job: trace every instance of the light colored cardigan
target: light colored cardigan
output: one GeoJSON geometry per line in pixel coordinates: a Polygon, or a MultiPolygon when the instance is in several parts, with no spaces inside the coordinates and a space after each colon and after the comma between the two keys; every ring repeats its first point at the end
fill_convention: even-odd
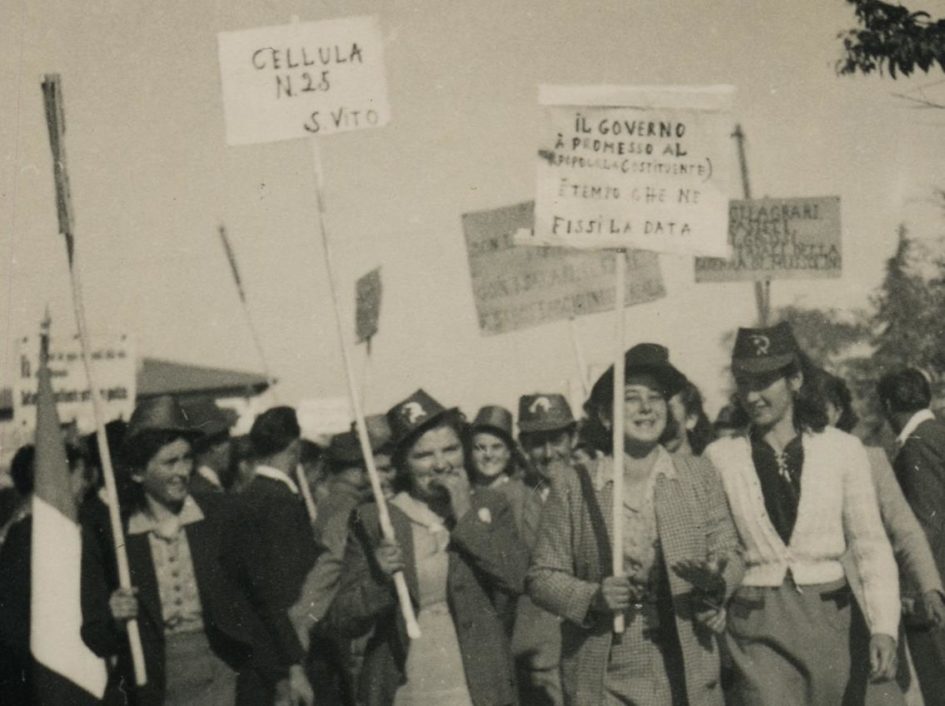
{"type": "Polygon", "coordinates": [[[745,549],[746,571],[742,585],[777,587],[782,584],[789,570],[794,581],[799,587],[830,582],[842,578],[845,574],[841,559],[848,548],[863,587],[863,610],[873,634],[897,635],[900,613],[898,574],[894,556],[882,523],[866,451],[858,439],[834,428],[827,428],[823,432],[802,434],[804,459],[797,519],[789,544],[785,545],[768,517],[760,484],[753,462],[750,441],[747,436],[719,440],[706,448],[706,454],[720,473],[738,531],[745,549]]]}

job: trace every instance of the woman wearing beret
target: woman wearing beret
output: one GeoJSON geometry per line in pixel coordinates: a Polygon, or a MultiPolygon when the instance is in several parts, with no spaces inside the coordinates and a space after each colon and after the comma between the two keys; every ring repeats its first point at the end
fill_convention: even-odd
{"type": "Polygon", "coordinates": [[[518,538],[508,503],[500,494],[484,489],[471,494],[464,463],[461,422],[457,409],[447,410],[421,390],[387,412],[395,443],[393,463],[407,490],[396,494],[389,507],[396,542],[381,539],[375,506],[366,504],[357,512],[344,560],[339,590],[326,618],[335,631],[353,637],[371,634],[365,653],[359,688],[361,700],[368,705],[495,706],[518,703],[508,632],[516,597],[522,590],[527,561],[525,549],[518,538]],[[418,615],[422,638],[408,641],[390,576],[402,570],[418,615]]]}
{"type": "Polygon", "coordinates": [[[720,473],[745,552],[747,567],[743,581],[728,607],[726,643],[735,668],[735,697],[740,705],[818,706],[863,703],[868,679],[883,681],[894,677],[900,605],[896,564],[881,519],[866,453],[859,439],[829,426],[824,401],[812,372],[798,348],[788,323],[767,329],[739,329],[731,362],[740,401],[750,417],[749,432],[713,443],[705,452],[720,473]],[[848,549],[861,582],[865,623],[852,598],[842,560],[848,549]]]}
{"type": "MultiPolygon", "coordinates": [[[[255,532],[221,493],[194,497],[188,491],[193,468],[192,443],[196,435],[178,404],[172,397],[160,397],[141,403],[130,420],[123,456],[136,490],[126,516],[125,539],[133,589],[119,589],[107,522],[90,522],[83,538],[82,577],[83,640],[98,656],[118,659],[112,682],[119,691],[132,693],[132,702],[141,706],[191,704],[228,706],[236,702],[237,671],[249,667],[275,674],[301,659],[301,650],[285,612],[274,609],[267,580],[256,561],[261,549],[255,532]],[[125,632],[125,623],[134,617],[139,624],[148,684],[135,688],[125,632]],[[277,650],[255,649],[263,645],[279,645],[277,650]]],[[[285,690],[309,704],[311,692],[297,663],[285,690]]]]}
{"type": "MultiPolygon", "coordinates": [[[[643,343],[627,351],[625,389],[623,533],[624,576],[612,576],[613,457],[609,450],[588,469],[578,469],[555,484],[545,510],[527,581],[528,591],[535,603],[562,617],[562,683],[566,703],[581,706],[604,704],[630,704],[636,706],[721,705],[720,660],[713,631],[721,629],[720,605],[739,582],[742,566],[737,537],[717,475],[708,462],[690,455],[671,456],[660,443],[673,435],[667,401],[682,389],[686,379],[669,362],[665,347],[643,343]],[[625,614],[626,632],[614,634],[614,615],[625,614]]],[[[612,430],[613,369],[596,382],[586,408],[612,430]]]]}

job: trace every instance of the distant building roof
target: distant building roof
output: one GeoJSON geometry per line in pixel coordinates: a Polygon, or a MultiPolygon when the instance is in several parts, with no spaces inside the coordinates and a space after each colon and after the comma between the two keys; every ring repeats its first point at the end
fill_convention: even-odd
{"type": "Polygon", "coordinates": [[[180,395],[199,395],[219,397],[230,396],[250,396],[258,394],[266,390],[270,384],[264,376],[259,374],[185,364],[145,357],[137,372],[137,398],[142,399],[165,394],[180,395]]]}
{"type": "MultiPolygon", "coordinates": [[[[203,396],[216,398],[253,396],[263,392],[270,386],[266,377],[260,374],[187,364],[145,357],[137,370],[137,399],[143,399],[168,394],[183,397],[203,396]]],[[[13,394],[11,388],[0,388],[0,419],[10,419],[13,413],[13,394]]]]}

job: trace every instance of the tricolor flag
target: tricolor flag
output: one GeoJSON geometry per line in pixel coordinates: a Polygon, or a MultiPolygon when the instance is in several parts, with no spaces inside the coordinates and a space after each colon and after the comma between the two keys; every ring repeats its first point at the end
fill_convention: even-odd
{"type": "Polygon", "coordinates": [[[105,662],[87,648],[79,635],[82,621],[80,598],[81,538],[76,502],[72,494],[68,464],[53,395],[45,353],[41,358],[38,384],[34,497],[32,502],[31,603],[30,646],[34,661],[34,680],[37,702],[45,706],[74,706],[97,703],[104,694],[107,678],[105,662]]]}

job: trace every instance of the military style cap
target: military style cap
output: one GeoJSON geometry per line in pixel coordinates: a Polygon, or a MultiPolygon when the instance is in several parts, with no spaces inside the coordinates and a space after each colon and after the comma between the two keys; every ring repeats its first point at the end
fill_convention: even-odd
{"type": "Polygon", "coordinates": [[[798,360],[799,349],[789,323],[781,322],[775,326],[766,328],[739,328],[732,354],[732,369],[734,373],[763,374],[780,370],[798,360]]]}

